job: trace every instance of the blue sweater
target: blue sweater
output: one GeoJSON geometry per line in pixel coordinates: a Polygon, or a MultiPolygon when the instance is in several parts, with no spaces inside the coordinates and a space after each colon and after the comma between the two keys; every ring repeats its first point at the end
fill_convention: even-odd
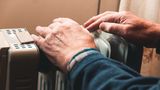
{"type": "Polygon", "coordinates": [[[107,58],[104,57],[104,56],[97,52],[84,57],[82,61],[74,65],[74,66],[71,70],[67,75],[67,89],[70,90],[160,90],[160,78],[146,77],[141,76],[141,75],[125,65],[114,60],[107,58]]]}

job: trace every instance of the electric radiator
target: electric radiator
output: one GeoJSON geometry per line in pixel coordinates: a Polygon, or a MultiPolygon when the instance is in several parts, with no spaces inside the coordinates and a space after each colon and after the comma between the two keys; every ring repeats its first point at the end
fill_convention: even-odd
{"type": "MultiPolygon", "coordinates": [[[[65,90],[65,77],[61,71],[60,71],[53,65],[49,62],[43,53],[34,43],[28,31],[24,28],[11,28],[9,29],[0,29],[0,90],[65,90]]],[[[140,69],[142,53],[142,47],[140,46],[136,46],[125,41],[123,38],[107,33],[100,31],[102,32],[97,32],[93,33],[97,47],[99,50],[104,56],[112,58],[126,64],[137,71],[141,70],[140,69]]]]}

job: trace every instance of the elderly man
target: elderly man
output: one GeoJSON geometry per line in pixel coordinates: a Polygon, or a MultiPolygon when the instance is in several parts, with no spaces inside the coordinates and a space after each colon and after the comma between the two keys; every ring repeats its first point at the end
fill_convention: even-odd
{"type": "Polygon", "coordinates": [[[68,82],[67,85],[68,90],[147,90],[145,89],[154,90],[160,90],[160,79],[156,78],[148,77],[144,77],[139,74],[128,67],[112,59],[106,58],[97,51],[96,48],[93,37],[89,31],[93,31],[99,28],[104,31],[111,33],[116,34],[123,37],[127,40],[129,40],[134,43],[143,45],[149,47],[156,48],[159,46],[160,32],[160,25],[150,21],[147,21],[132,14],[128,12],[106,12],[99,15],[95,16],[90,19],[82,26],[76,22],[70,19],[66,18],[59,18],[52,21],[54,22],[47,27],[43,27],[39,26],[36,29],[40,36],[32,35],[37,45],[43,50],[50,61],[57,66],[64,72],[66,73],[68,82]]]}

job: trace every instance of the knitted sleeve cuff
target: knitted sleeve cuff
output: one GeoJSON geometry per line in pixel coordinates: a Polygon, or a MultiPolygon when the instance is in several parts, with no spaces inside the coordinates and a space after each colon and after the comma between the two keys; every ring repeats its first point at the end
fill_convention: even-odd
{"type": "Polygon", "coordinates": [[[82,59],[89,55],[95,53],[99,52],[94,48],[87,48],[83,50],[74,55],[71,60],[67,63],[67,70],[68,72],[72,69],[74,65],[78,63],[82,60],[84,60],[82,59]]]}

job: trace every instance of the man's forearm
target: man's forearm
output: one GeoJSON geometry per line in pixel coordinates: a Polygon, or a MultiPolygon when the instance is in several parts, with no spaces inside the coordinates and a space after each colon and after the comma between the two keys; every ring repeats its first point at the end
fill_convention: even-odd
{"type": "Polygon", "coordinates": [[[95,53],[87,56],[80,62],[76,64],[68,74],[68,86],[69,90],[102,90],[106,89],[115,90],[123,90],[142,89],[153,88],[155,89],[157,85],[160,85],[159,82],[158,84],[159,79],[153,78],[145,78],[143,77],[126,66],[113,60],[104,57],[99,53],[95,53]]]}

